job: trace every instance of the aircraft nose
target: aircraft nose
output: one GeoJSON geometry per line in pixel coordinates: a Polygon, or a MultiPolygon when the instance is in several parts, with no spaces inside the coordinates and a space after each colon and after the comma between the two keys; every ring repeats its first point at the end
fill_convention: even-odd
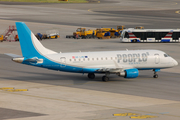
{"type": "Polygon", "coordinates": [[[177,61],[173,59],[173,63],[175,67],[176,65],[177,67],[178,63],[177,61]]]}

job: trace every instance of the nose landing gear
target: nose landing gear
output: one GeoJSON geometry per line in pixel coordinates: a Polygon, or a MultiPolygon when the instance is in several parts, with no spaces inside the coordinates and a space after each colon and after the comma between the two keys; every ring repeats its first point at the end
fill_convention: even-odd
{"type": "Polygon", "coordinates": [[[161,69],[153,69],[154,73],[153,77],[156,78],[158,78],[158,76],[157,72],[161,71],[159,70],[161,69]]]}
{"type": "Polygon", "coordinates": [[[158,74],[154,74],[153,78],[154,76],[154,78],[158,78],[158,74]]]}

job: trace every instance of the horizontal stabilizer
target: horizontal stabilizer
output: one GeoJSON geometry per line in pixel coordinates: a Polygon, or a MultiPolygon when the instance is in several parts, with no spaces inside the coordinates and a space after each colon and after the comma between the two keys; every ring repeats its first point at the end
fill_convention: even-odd
{"type": "Polygon", "coordinates": [[[13,58],[22,58],[22,56],[10,53],[5,53],[5,55],[7,55],[13,58]]]}

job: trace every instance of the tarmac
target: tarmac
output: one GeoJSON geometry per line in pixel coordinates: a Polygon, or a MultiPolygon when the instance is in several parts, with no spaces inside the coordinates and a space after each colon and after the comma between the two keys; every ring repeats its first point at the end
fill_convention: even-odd
{"type": "MultiPolygon", "coordinates": [[[[172,68],[161,70],[158,80],[153,78],[153,71],[140,71],[139,77],[134,79],[127,79],[111,74],[109,82],[101,82],[102,75],[96,75],[96,79],[89,80],[86,74],[69,73],[44,69],[15,63],[7,56],[3,53],[12,53],[21,55],[19,42],[1,42],[0,47],[0,120],[75,120],[130,120],[134,119],[165,120],[180,120],[180,80],[180,66],[172,68]],[[29,91],[20,91],[27,89],[29,91]]],[[[180,6],[180,1],[176,0],[166,1],[168,0],[158,0],[154,1],[150,0],[100,0],[100,3],[74,4],[21,4],[5,2],[0,2],[0,34],[11,25],[15,25],[15,21],[22,21],[26,23],[31,30],[35,33],[39,32],[44,33],[48,30],[55,29],[60,31],[60,38],[56,39],[51,39],[40,41],[44,46],[57,52],[68,52],[107,51],[131,49],[156,49],[164,51],[175,59],[180,63],[180,43],[120,43],[119,38],[115,39],[102,40],[96,39],[66,39],[65,36],[71,34],[79,27],[85,27],[89,29],[93,29],[103,27],[111,27],[116,28],[117,25],[124,25],[127,27],[144,26],[146,28],[165,28],[174,29],[179,28],[180,23],[179,21],[180,15],[178,13],[180,6]]]]}

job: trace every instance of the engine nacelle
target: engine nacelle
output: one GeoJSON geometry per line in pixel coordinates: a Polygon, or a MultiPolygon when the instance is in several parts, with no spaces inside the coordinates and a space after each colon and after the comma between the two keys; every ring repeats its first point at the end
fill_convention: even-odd
{"type": "Polygon", "coordinates": [[[127,69],[123,71],[125,72],[121,72],[120,71],[119,76],[123,76],[125,78],[134,78],[138,77],[139,73],[138,69],[134,68],[132,69],[127,69]]]}

